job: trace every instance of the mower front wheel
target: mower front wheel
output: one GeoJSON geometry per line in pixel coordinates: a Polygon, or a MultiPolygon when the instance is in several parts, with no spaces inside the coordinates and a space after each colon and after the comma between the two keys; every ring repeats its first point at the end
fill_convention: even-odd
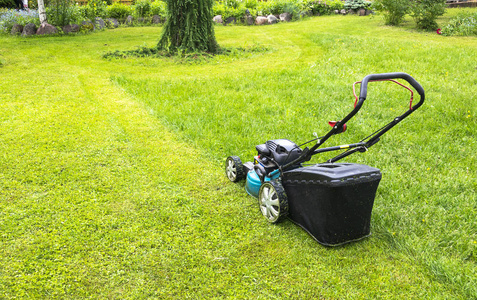
{"type": "Polygon", "coordinates": [[[237,182],[245,178],[245,174],[243,164],[239,157],[237,156],[230,156],[226,159],[225,168],[226,176],[227,176],[229,180],[233,182],[237,182]]]}
{"type": "Polygon", "coordinates": [[[258,199],[260,207],[261,212],[268,222],[273,223],[277,223],[283,220],[288,214],[288,201],[287,196],[283,187],[281,183],[276,180],[271,180],[273,181],[268,181],[262,184],[259,191],[259,195],[258,199]]]}

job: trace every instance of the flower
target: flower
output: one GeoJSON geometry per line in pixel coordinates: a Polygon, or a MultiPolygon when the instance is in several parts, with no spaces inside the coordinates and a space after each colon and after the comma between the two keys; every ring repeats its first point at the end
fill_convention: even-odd
{"type": "Polygon", "coordinates": [[[442,34],[441,30],[439,27],[436,31],[436,33],[440,35],[441,34],[442,34]]]}

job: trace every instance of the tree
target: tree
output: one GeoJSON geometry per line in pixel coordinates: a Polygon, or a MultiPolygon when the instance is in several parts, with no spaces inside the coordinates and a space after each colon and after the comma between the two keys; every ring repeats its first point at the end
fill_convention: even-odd
{"type": "Polygon", "coordinates": [[[158,48],[167,50],[171,52],[181,51],[190,52],[205,52],[216,53],[219,47],[216,41],[212,18],[212,10],[213,0],[166,0],[168,10],[166,23],[160,40],[158,44],[158,48]]]}
{"type": "Polygon", "coordinates": [[[42,24],[47,22],[46,12],[44,2],[43,0],[38,0],[38,10],[40,22],[42,24]]]}

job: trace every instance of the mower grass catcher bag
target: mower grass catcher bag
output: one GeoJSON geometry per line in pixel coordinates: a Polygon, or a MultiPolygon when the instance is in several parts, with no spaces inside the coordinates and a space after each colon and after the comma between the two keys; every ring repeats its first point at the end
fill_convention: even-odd
{"type": "Polygon", "coordinates": [[[370,235],[370,221],[375,196],[381,177],[379,169],[364,165],[348,163],[325,163],[291,170],[284,172],[282,182],[288,196],[289,210],[289,218],[295,223],[300,226],[322,245],[335,246],[364,238],[370,235]]]}

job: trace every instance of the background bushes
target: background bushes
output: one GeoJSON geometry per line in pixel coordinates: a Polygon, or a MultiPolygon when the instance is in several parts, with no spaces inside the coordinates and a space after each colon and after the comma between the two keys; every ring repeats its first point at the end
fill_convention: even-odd
{"type": "Polygon", "coordinates": [[[13,8],[15,5],[15,1],[13,0],[0,0],[0,8],[13,8]]]}
{"type": "Polygon", "coordinates": [[[417,0],[411,2],[410,7],[411,16],[413,17],[416,23],[418,28],[425,29],[433,30],[438,28],[438,25],[436,21],[437,17],[442,16],[445,12],[446,4],[446,0],[417,0]]]}
{"type": "Polygon", "coordinates": [[[436,21],[437,17],[442,16],[445,12],[446,4],[446,0],[416,0],[412,1],[406,0],[375,0],[372,5],[374,9],[382,13],[386,24],[389,25],[399,25],[404,20],[404,16],[409,13],[414,19],[418,28],[422,29],[431,30],[437,29],[438,26],[436,21]]]}
{"type": "Polygon", "coordinates": [[[114,4],[107,7],[107,14],[110,18],[114,18],[120,20],[125,20],[127,16],[132,14],[133,12],[133,7],[128,5],[122,4],[118,2],[115,2],[114,4]]]}
{"type": "MultiPolygon", "coordinates": [[[[325,15],[330,14],[337,10],[350,9],[370,8],[382,14],[386,25],[398,25],[402,23],[406,15],[410,15],[414,19],[417,28],[428,30],[435,30],[438,26],[436,19],[445,13],[446,5],[446,0],[373,0],[372,2],[364,0],[348,0],[344,1],[338,0],[270,0],[266,1],[250,0],[218,0],[214,2],[213,15],[221,15],[223,20],[233,16],[239,22],[243,21],[243,17],[247,14],[254,16],[278,15],[285,12],[291,14],[294,20],[307,15],[325,15]]],[[[62,26],[69,24],[78,24],[87,19],[92,20],[97,17],[106,18],[113,18],[124,21],[128,15],[134,16],[136,20],[140,18],[144,19],[143,23],[148,23],[153,15],[159,15],[163,20],[166,16],[166,3],[162,0],[136,0],[133,5],[126,5],[118,2],[108,5],[112,0],[90,0],[87,4],[82,6],[75,4],[73,0],[45,0],[48,22],[53,25],[62,26]]],[[[476,13],[463,13],[449,21],[449,24],[442,28],[442,35],[477,35],[477,21],[476,13]]],[[[12,13],[7,9],[0,9],[0,31],[8,32],[15,23],[24,24],[31,22],[38,23],[32,15],[36,6],[36,0],[30,0],[28,6],[32,9],[32,13],[20,12],[12,13]]],[[[0,0],[0,7],[12,7],[15,0],[0,0]]]]}
{"type": "Polygon", "coordinates": [[[235,0],[230,1],[220,0],[221,1],[216,1],[213,7],[214,15],[221,15],[223,19],[227,19],[229,17],[235,17],[238,21],[246,14],[247,10],[249,14],[255,17],[257,16],[278,15],[282,13],[290,13],[294,19],[304,15],[325,15],[330,14],[335,10],[340,10],[344,8],[344,3],[339,0],[322,1],[320,0],[271,0],[267,1],[245,0],[240,2],[235,0]]]}
{"type": "Polygon", "coordinates": [[[463,11],[456,16],[452,18],[446,26],[442,28],[442,34],[448,36],[453,36],[451,35],[460,36],[464,36],[477,35],[477,12],[463,11]]]}
{"type": "Polygon", "coordinates": [[[403,20],[405,16],[409,10],[409,0],[375,0],[372,5],[373,9],[382,13],[384,17],[385,23],[387,25],[399,25],[403,20]]]}

